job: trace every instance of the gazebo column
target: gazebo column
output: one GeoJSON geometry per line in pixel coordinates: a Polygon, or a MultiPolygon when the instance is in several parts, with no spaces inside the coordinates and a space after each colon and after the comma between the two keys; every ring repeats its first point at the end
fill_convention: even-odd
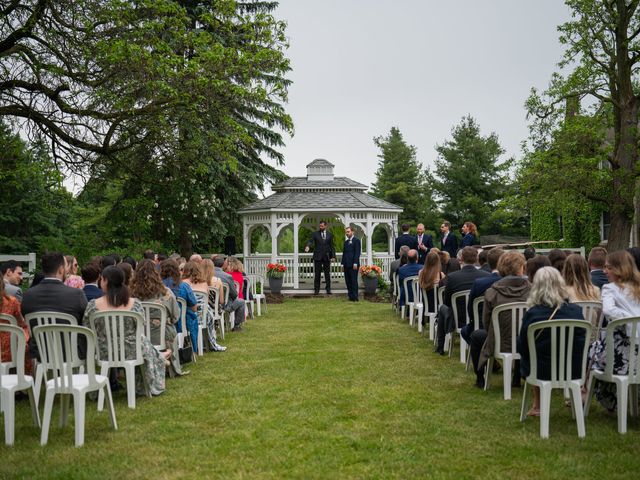
{"type": "Polygon", "coordinates": [[[249,226],[247,225],[246,218],[244,218],[243,221],[243,259],[245,263],[250,253],[250,245],[249,230],[249,226]]]}
{"type": "Polygon", "coordinates": [[[277,220],[276,213],[271,213],[271,229],[270,229],[272,244],[271,263],[277,263],[278,247],[278,237],[277,220]]]}
{"type": "Polygon", "coordinates": [[[298,230],[300,225],[300,213],[294,213],[293,218],[293,275],[294,289],[299,289],[299,244],[299,234],[298,230]]]}
{"type": "Polygon", "coordinates": [[[373,233],[372,214],[371,212],[367,212],[366,229],[366,236],[367,262],[368,266],[373,264],[372,239],[373,233]]]}
{"type": "Polygon", "coordinates": [[[393,255],[395,254],[394,245],[394,239],[395,241],[393,230],[393,225],[389,225],[389,228],[387,229],[388,241],[388,253],[389,255],[393,255]]]}

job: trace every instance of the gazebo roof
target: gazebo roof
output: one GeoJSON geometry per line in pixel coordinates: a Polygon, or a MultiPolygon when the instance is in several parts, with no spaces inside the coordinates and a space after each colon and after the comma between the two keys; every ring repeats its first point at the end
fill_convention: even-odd
{"type": "Polygon", "coordinates": [[[297,189],[312,190],[331,190],[366,191],[368,187],[360,183],[346,177],[335,177],[331,180],[309,180],[308,177],[292,177],[284,181],[273,186],[272,189],[277,192],[287,190],[297,189]]]}

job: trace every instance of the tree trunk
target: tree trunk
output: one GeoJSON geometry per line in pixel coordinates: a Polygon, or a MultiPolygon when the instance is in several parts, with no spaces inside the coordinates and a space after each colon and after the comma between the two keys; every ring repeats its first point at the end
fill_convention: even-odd
{"type": "Polygon", "coordinates": [[[187,233],[185,228],[183,227],[180,233],[180,253],[184,258],[189,259],[193,252],[193,247],[191,237],[187,233]]]}

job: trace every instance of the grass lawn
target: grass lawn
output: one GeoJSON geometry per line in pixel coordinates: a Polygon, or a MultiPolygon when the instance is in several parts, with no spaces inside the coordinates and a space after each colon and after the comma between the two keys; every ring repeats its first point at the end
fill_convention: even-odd
{"type": "Polygon", "coordinates": [[[127,409],[125,391],[115,395],[119,431],[111,430],[106,411],[95,412],[95,403],[88,402],[85,443],[83,448],[74,448],[73,422],[65,429],[58,428],[59,402],[55,406],[48,446],[39,446],[39,430],[32,426],[27,401],[18,401],[15,447],[1,446],[0,478],[8,478],[472,478],[635,478],[640,468],[640,420],[630,418],[626,436],[617,434],[616,421],[595,404],[586,422],[587,439],[579,440],[569,408],[563,406],[561,395],[553,397],[549,440],[540,440],[538,419],[519,422],[521,389],[514,389],[512,401],[502,400],[501,378],[495,377],[491,392],[478,391],[457,358],[437,357],[427,339],[399,321],[387,304],[353,303],[337,298],[287,300],[283,305],[270,305],[268,314],[249,322],[244,331],[226,337],[227,353],[209,353],[190,366],[191,375],[167,381],[167,392],[154,399],[138,398],[136,410],[127,409]]]}

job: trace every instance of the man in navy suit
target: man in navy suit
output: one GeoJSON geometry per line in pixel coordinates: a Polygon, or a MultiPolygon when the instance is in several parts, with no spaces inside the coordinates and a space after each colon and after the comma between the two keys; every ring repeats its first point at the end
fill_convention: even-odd
{"type": "Polygon", "coordinates": [[[342,258],[342,264],[345,276],[345,281],[347,288],[349,301],[358,302],[358,273],[360,265],[361,245],[361,240],[354,236],[353,228],[349,226],[345,230],[346,238],[344,242],[342,258]]]}
{"type": "Polygon", "coordinates": [[[594,247],[591,251],[588,258],[588,262],[592,284],[601,289],[606,284],[610,282],[604,271],[604,266],[606,262],[607,250],[601,247],[594,247]]]}
{"type": "Polygon", "coordinates": [[[449,221],[444,221],[441,226],[440,229],[442,235],[441,240],[441,250],[450,253],[451,258],[455,258],[457,254],[458,248],[458,243],[457,238],[454,233],[450,232],[451,226],[449,221]]]}
{"type": "Polygon", "coordinates": [[[100,276],[100,266],[96,263],[92,262],[83,266],[81,272],[82,279],[85,283],[83,290],[88,301],[102,297],[103,293],[98,284],[100,276]]]}
{"type": "Polygon", "coordinates": [[[418,264],[424,265],[425,260],[428,253],[433,247],[433,243],[431,235],[425,233],[425,229],[424,224],[421,223],[417,225],[417,234],[416,238],[417,242],[417,248],[419,255],[418,264]]]}
{"type": "Polygon", "coordinates": [[[319,230],[313,233],[312,238],[306,243],[305,252],[309,252],[310,246],[314,247],[313,255],[314,265],[314,294],[318,295],[320,287],[320,276],[322,270],[324,273],[326,290],[327,294],[331,295],[331,287],[330,268],[331,260],[335,259],[335,249],[333,243],[333,238],[332,233],[326,230],[327,223],[324,221],[319,222],[319,230]]]}
{"type": "Polygon", "coordinates": [[[396,238],[395,245],[395,257],[397,260],[400,256],[400,253],[399,253],[401,246],[406,245],[411,249],[418,250],[418,245],[417,240],[415,236],[410,235],[410,225],[406,223],[401,226],[402,231],[402,235],[396,238]]]}
{"type": "Polygon", "coordinates": [[[400,306],[405,305],[405,302],[413,302],[413,292],[408,283],[408,299],[405,299],[404,290],[404,280],[409,277],[418,275],[423,266],[418,263],[418,258],[419,256],[417,250],[414,249],[409,251],[408,256],[408,263],[402,266],[398,271],[398,278],[400,290],[400,306]]]}

